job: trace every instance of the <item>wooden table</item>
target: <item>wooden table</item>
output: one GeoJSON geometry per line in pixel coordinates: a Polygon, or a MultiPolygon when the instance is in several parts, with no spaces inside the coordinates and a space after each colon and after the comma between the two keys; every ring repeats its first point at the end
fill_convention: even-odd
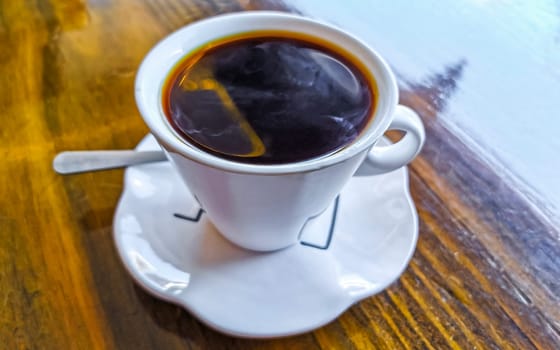
{"type": "MultiPolygon", "coordinates": [[[[112,238],[112,217],[123,185],[123,170],[68,176],[55,175],[50,165],[55,153],[70,149],[125,149],[133,147],[148,132],[135,107],[132,91],[136,68],[151,46],[170,32],[194,20],[225,12],[266,8],[314,13],[313,2],[296,2],[232,0],[126,0],[8,1],[0,1],[0,105],[2,109],[0,187],[0,349],[214,349],[295,348],[308,349],[369,348],[560,349],[560,237],[555,200],[527,191],[540,181],[515,181],[516,170],[508,169],[507,162],[498,162],[500,148],[465,141],[469,129],[455,119],[457,115],[485,118],[485,111],[493,110],[499,94],[476,95],[485,85],[461,85],[474,77],[492,84],[492,72],[476,73],[477,63],[488,62],[499,71],[519,57],[527,57],[527,63],[549,67],[530,77],[532,83],[550,82],[546,91],[560,91],[560,76],[556,62],[559,41],[543,42],[541,27],[559,22],[558,12],[536,11],[535,27],[511,27],[508,19],[489,20],[496,9],[484,1],[458,2],[447,15],[435,4],[413,5],[435,10],[442,18],[476,18],[469,29],[458,22],[438,29],[442,36],[421,35],[435,19],[411,16],[407,6],[372,0],[371,12],[349,11],[357,18],[373,17],[359,28],[370,31],[378,46],[397,71],[402,86],[401,101],[419,111],[427,127],[427,142],[421,156],[410,165],[411,190],[420,216],[420,236],[416,253],[404,275],[386,291],[360,302],[331,323],[308,334],[275,340],[234,339],[209,329],[184,310],[144,293],[125,271],[117,255],[112,238]],[[481,54],[492,49],[493,42],[512,46],[511,61],[477,61],[481,54]],[[525,42],[509,41],[511,36],[498,36],[502,28],[535,35],[525,42]],[[430,51],[451,57],[448,64],[433,63],[425,53],[430,51]],[[379,25],[398,12],[409,13],[407,21],[394,17],[395,26],[379,25]],[[461,104],[459,95],[473,94],[480,103],[461,104]],[[471,43],[475,33],[495,41],[471,43]],[[441,37],[454,37],[460,45],[448,46],[441,37]],[[415,50],[403,42],[409,37],[420,46],[415,50]],[[418,69],[424,63],[432,65],[427,75],[418,69]]],[[[558,100],[546,99],[526,118],[547,115],[551,120],[558,117],[558,100]]],[[[536,94],[527,81],[521,81],[524,99],[511,98],[511,104],[535,103],[536,94]]],[[[506,122],[497,136],[508,136],[513,132],[506,122]]],[[[531,144],[531,134],[519,136],[520,143],[531,144]]],[[[549,160],[548,166],[558,171],[558,160],[549,160]]],[[[522,8],[514,14],[520,18],[529,13],[522,8]]],[[[519,68],[509,73],[527,78],[519,68]]],[[[546,144],[556,145],[552,139],[539,139],[546,144]]],[[[514,111],[508,118],[523,118],[514,111]]]]}

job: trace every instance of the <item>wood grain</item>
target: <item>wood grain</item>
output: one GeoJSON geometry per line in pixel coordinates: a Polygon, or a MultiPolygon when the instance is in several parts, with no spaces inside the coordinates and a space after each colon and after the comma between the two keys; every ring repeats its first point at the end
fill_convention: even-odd
{"type": "Polygon", "coordinates": [[[257,340],[232,338],[208,329],[183,309],[152,297],[136,286],[119,261],[112,241],[112,216],[122,188],[122,170],[63,177],[53,173],[50,162],[57,152],[69,149],[124,149],[133,147],[147,132],[133,102],[133,76],[142,58],[156,42],[170,32],[194,20],[218,13],[263,8],[283,9],[279,1],[188,0],[6,1],[0,1],[0,104],[2,108],[0,190],[0,349],[423,349],[560,349],[560,244],[557,230],[513,187],[502,170],[487,163],[445,127],[445,105],[460,79],[461,61],[454,67],[441,67],[441,72],[420,82],[410,81],[402,92],[402,102],[418,110],[425,122],[429,139],[421,155],[411,166],[411,190],[420,215],[420,239],[412,263],[400,279],[385,291],[353,306],[336,320],[313,332],[285,339],[257,340]]]}

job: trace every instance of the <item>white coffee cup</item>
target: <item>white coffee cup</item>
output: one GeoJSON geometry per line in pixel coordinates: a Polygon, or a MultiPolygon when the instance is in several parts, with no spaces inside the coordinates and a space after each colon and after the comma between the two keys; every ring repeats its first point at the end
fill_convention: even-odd
{"type": "Polygon", "coordinates": [[[299,234],[308,219],[321,213],[335,198],[353,175],[374,175],[394,170],[407,164],[417,155],[423,144],[425,136],[423,125],[417,114],[408,108],[398,105],[398,90],[395,78],[386,62],[373,50],[357,38],[329,24],[291,14],[259,11],[221,15],[191,24],[171,34],[155,46],[144,59],[136,77],[135,96],[142,117],[188,187],[215,226],[227,239],[244,248],[261,251],[270,251],[287,247],[297,242],[299,234]],[[206,44],[228,36],[242,33],[269,30],[291,31],[326,40],[355,56],[372,75],[377,85],[378,97],[373,119],[354,142],[331,155],[303,161],[278,165],[262,165],[242,163],[220,158],[191,145],[176,134],[168,123],[162,104],[162,87],[171,70],[182,58],[206,44]],[[405,131],[404,137],[393,145],[381,147],[374,145],[389,128],[405,131]]]}

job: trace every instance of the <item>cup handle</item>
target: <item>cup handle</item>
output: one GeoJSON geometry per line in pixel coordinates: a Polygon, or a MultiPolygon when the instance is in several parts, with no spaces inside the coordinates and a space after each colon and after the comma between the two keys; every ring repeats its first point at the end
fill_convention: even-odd
{"type": "Polygon", "coordinates": [[[411,109],[402,105],[397,105],[393,117],[393,119],[388,129],[394,129],[403,131],[406,133],[403,138],[394,144],[386,146],[380,146],[374,145],[363,162],[353,176],[365,176],[385,173],[399,168],[407,164],[413,160],[420,151],[425,139],[425,131],[421,120],[417,114],[411,109]]]}

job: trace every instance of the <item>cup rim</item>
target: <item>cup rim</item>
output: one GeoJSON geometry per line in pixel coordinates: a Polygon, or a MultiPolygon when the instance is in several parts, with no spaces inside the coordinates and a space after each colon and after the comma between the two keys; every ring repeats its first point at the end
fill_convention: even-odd
{"type": "MultiPolygon", "coordinates": [[[[191,23],[166,36],[151,49],[142,61],[135,79],[135,100],[140,113],[151,132],[167,152],[176,153],[198,163],[218,169],[238,173],[274,175],[309,172],[338,164],[367,150],[379,139],[388,128],[391,121],[394,109],[398,101],[398,89],[395,77],[385,60],[374,50],[362,41],[349,33],[328,23],[298,15],[272,11],[251,11],[214,16],[191,23]],[[377,86],[377,101],[372,119],[356,140],[331,154],[301,161],[282,164],[254,164],[232,161],[206,152],[190,145],[176,134],[168,123],[161,101],[161,90],[170,71],[183,57],[206,43],[226,36],[217,34],[211,39],[197,41],[195,34],[212,32],[212,28],[234,26],[239,23],[249,23],[258,25],[251,27],[253,31],[276,30],[279,25],[298,33],[296,26],[312,29],[321,34],[321,38],[341,47],[356,55],[366,67],[373,68],[376,72],[370,72],[377,86]]],[[[246,29],[227,33],[231,35],[246,32],[246,29]]]]}

